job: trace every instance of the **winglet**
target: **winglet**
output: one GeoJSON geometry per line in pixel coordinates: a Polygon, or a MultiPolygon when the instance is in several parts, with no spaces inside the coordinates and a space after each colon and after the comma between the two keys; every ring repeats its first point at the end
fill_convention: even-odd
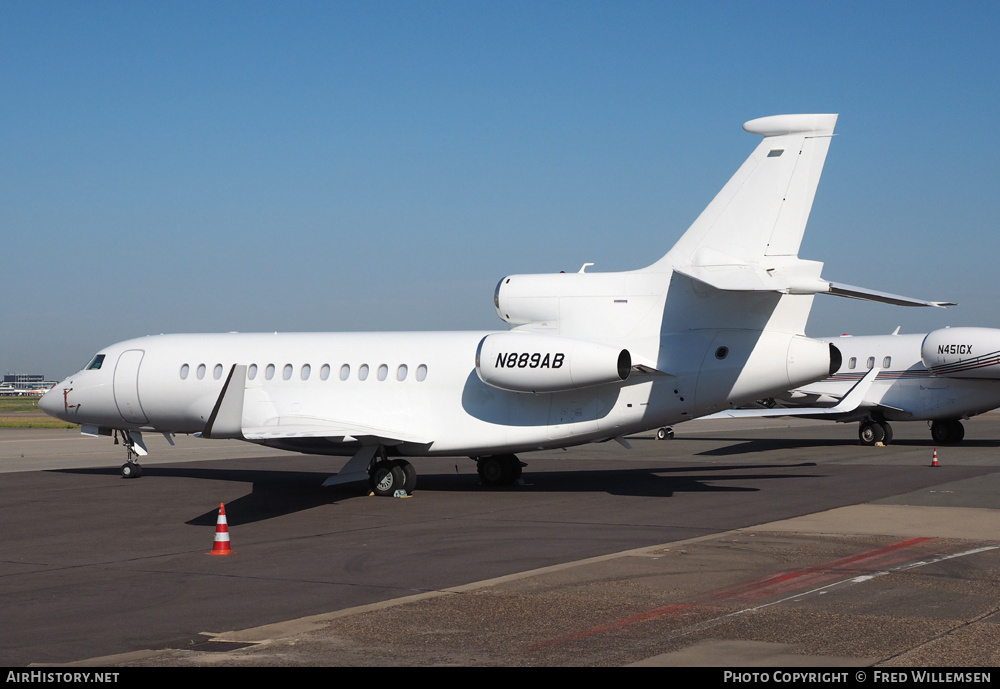
{"type": "Polygon", "coordinates": [[[878,374],[880,368],[876,366],[869,370],[851,389],[840,401],[837,405],[821,412],[814,411],[813,413],[836,414],[841,413],[845,413],[853,411],[860,405],[878,374]]]}

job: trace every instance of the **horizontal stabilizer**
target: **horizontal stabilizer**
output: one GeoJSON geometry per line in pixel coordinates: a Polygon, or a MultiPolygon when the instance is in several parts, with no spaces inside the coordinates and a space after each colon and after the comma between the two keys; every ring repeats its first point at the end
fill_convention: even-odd
{"type": "Polygon", "coordinates": [[[774,417],[785,416],[811,416],[840,415],[852,412],[860,406],[877,375],[880,370],[877,366],[866,373],[842,399],[838,404],[832,407],[751,409],[737,409],[722,411],[703,418],[709,419],[774,417]]]}
{"type": "Polygon", "coordinates": [[[676,272],[716,289],[726,291],[757,292],[776,292],[784,294],[826,294],[902,306],[929,307],[942,308],[957,305],[953,302],[923,300],[824,280],[819,275],[823,263],[798,259],[766,262],[765,267],[733,263],[709,265],[696,265],[674,268],[676,272]]]}
{"type": "Polygon", "coordinates": [[[930,306],[943,308],[957,305],[953,302],[925,301],[888,293],[880,292],[868,289],[844,284],[830,282],[828,293],[833,295],[903,306],[930,306]]]}

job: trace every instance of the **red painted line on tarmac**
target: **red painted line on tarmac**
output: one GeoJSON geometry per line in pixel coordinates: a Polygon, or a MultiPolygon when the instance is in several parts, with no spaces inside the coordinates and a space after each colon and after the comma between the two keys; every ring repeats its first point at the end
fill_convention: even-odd
{"type": "Polygon", "coordinates": [[[536,643],[528,647],[528,651],[532,651],[551,646],[559,645],[567,642],[585,638],[624,627],[647,620],[660,617],[681,617],[697,613],[702,607],[685,604],[671,604],[660,608],[632,615],[623,619],[557,638],[536,643]]]}
{"type": "Polygon", "coordinates": [[[716,590],[696,597],[691,603],[672,604],[640,613],[556,638],[534,643],[527,650],[532,651],[590,637],[656,618],[676,618],[698,614],[710,609],[718,609],[720,605],[728,601],[748,602],[784,593],[809,588],[821,582],[842,577],[853,570],[860,572],[880,569],[913,559],[915,555],[913,550],[918,549],[921,556],[943,552],[950,549],[916,548],[923,545],[928,546],[939,539],[920,537],[902,541],[842,558],[817,566],[777,573],[735,586],[716,590]]]}
{"type": "Polygon", "coordinates": [[[726,589],[721,589],[699,597],[699,601],[720,601],[733,600],[748,602],[801,589],[840,577],[852,570],[868,571],[875,568],[884,568],[910,559],[914,556],[909,550],[919,545],[931,542],[937,539],[921,537],[906,540],[832,561],[817,566],[770,575],[726,589]]]}

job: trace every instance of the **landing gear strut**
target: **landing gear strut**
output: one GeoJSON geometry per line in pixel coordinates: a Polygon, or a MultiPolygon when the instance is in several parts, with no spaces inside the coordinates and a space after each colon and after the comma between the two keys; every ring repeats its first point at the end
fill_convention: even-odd
{"type": "Polygon", "coordinates": [[[524,465],[514,454],[508,454],[476,458],[478,473],[483,484],[487,486],[498,486],[515,484],[521,478],[524,465]]]}
{"type": "MultiPolygon", "coordinates": [[[[121,466],[120,471],[122,478],[129,479],[142,477],[142,469],[136,458],[141,453],[136,451],[137,444],[127,429],[121,431],[122,443],[126,447],[127,457],[126,462],[121,466]]],[[[118,431],[115,431],[115,442],[118,443],[118,431]]]]}

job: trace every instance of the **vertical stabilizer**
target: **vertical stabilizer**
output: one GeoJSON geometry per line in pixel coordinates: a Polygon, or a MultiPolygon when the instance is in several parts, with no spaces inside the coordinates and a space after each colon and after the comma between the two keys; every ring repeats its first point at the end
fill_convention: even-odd
{"type": "Polygon", "coordinates": [[[657,271],[686,266],[712,266],[755,265],[769,257],[796,257],[837,120],[837,114],[773,115],[744,123],[747,132],[764,136],[763,140],[736,173],[668,253],[647,270],[657,271]]]}

